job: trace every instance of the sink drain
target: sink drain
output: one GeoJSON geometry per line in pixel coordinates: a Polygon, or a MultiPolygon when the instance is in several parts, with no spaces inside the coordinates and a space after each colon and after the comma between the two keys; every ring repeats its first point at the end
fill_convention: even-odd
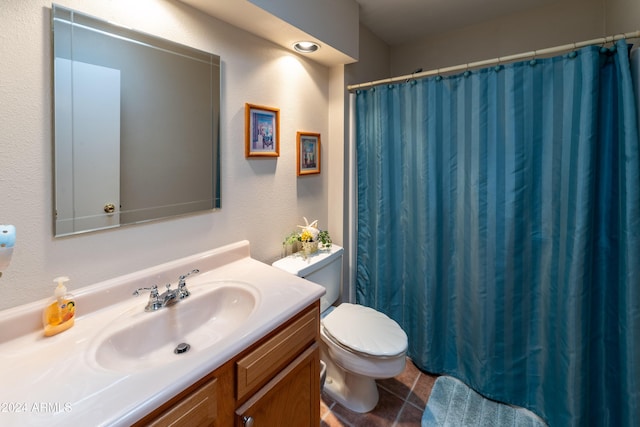
{"type": "Polygon", "coordinates": [[[185,353],[190,350],[190,345],[186,343],[179,343],[174,350],[174,353],[177,354],[181,354],[185,353]]]}

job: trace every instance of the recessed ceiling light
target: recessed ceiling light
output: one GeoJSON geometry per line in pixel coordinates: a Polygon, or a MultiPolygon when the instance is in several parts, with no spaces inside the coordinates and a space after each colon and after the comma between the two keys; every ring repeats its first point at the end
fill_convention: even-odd
{"type": "Polygon", "coordinates": [[[305,41],[302,41],[295,43],[293,47],[297,52],[304,53],[310,53],[314,52],[318,50],[320,46],[317,43],[313,42],[305,41]]]}

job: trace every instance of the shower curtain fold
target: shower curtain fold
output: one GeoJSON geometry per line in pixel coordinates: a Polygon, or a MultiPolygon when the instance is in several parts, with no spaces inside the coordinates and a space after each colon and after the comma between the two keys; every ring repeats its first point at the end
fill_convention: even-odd
{"type": "Polygon", "coordinates": [[[489,398],[529,408],[554,426],[633,426],[640,420],[640,159],[636,116],[626,42],[620,41],[609,51],[593,46],[565,55],[495,67],[445,78],[431,78],[356,92],[356,126],[358,198],[356,301],[383,311],[400,323],[409,335],[409,356],[425,371],[453,375],[489,398]]]}

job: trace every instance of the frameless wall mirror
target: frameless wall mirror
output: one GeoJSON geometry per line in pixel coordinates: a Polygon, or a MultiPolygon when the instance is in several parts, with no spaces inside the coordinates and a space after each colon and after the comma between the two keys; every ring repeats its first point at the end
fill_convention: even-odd
{"type": "Polygon", "coordinates": [[[52,10],[54,118],[54,227],[56,236],[60,236],[115,227],[220,207],[219,135],[220,85],[220,57],[118,26],[54,4],[52,10]]]}

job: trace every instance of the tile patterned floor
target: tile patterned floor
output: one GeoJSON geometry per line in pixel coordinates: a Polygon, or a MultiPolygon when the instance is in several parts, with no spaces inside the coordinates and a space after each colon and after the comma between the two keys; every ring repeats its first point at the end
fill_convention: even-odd
{"type": "Polygon", "coordinates": [[[365,414],[353,413],[332,400],[328,395],[322,393],[321,410],[321,427],[398,427],[419,426],[424,409],[434,383],[437,377],[424,373],[417,369],[410,359],[407,359],[405,371],[393,379],[377,380],[380,399],[377,406],[370,412],[365,414]]]}

